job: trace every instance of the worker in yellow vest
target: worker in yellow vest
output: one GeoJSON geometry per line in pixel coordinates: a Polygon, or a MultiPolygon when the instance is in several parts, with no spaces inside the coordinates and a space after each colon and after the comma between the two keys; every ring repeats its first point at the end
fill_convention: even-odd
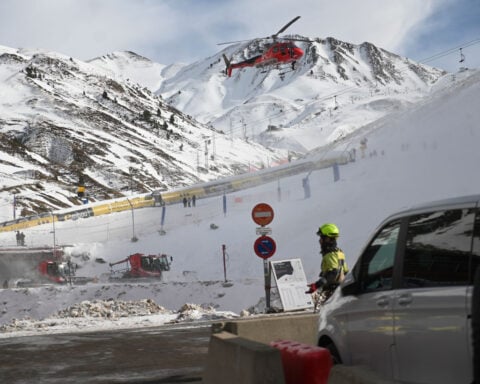
{"type": "Polygon", "coordinates": [[[320,277],[315,283],[308,284],[309,290],[305,293],[311,294],[320,289],[333,293],[334,289],[343,281],[344,277],[348,272],[348,268],[343,251],[337,246],[337,239],[339,236],[339,231],[337,226],[331,223],[327,223],[319,227],[317,234],[319,237],[322,257],[320,277]]]}

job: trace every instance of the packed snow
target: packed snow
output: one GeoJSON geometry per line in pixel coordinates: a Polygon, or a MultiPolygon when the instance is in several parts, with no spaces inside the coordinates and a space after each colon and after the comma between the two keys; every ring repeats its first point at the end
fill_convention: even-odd
{"type": "MultiPolygon", "coordinates": [[[[365,126],[333,144],[313,152],[308,156],[317,159],[355,149],[355,160],[340,167],[340,179],[335,183],[331,167],[286,178],[267,184],[227,195],[227,210],[223,211],[222,196],[198,200],[196,206],[166,205],[165,225],[161,225],[161,208],[149,208],[72,221],[34,227],[24,230],[27,245],[33,246],[53,244],[68,245],[67,250],[73,262],[79,265],[77,276],[97,277],[98,281],[78,286],[51,286],[28,288],[10,288],[0,290],[0,337],[51,332],[69,332],[121,327],[151,326],[175,322],[257,315],[263,311],[265,299],[263,261],[253,253],[253,244],[258,235],[250,214],[253,206],[262,201],[274,207],[275,217],[270,226],[278,248],[271,260],[301,259],[309,282],[317,279],[321,260],[316,229],[325,222],[335,222],[340,228],[339,246],[345,251],[348,265],[352,266],[372,232],[387,215],[421,202],[478,193],[480,189],[480,180],[475,175],[480,159],[478,122],[480,118],[480,71],[466,71],[452,79],[446,77],[444,86],[432,90],[431,98],[365,126]],[[136,252],[151,253],[166,253],[174,258],[171,268],[160,282],[131,281],[125,282],[108,282],[109,264],[136,252]],[[303,182],[306,177],[310,181],[311,197],[306,197],[303,182]],[[225,259],[222,250],[223,244],[226,250],[225,259]],[[139,239],[131,242],[133,235],[139,239]]],[[[15,246],[15,233],[0,233],[0,246],[15,246]]]]}

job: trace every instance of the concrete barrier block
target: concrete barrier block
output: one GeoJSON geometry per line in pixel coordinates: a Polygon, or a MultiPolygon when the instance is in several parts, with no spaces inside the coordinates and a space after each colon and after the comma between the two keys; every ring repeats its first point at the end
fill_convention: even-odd
{"type": "Polygon", "coordinates": [[[310,313],[306,314],[285,314],[259,318],[247,319],[241,319],[234,321],[214,324],[212,327],[212,332],[221,331],[225,331],[244,338],[267,344],[273,341],[284,339],[292,340],[311,345],[317,345],[318,335],[318,314],[310,313]]]}
{"type": "Polygon", "coordinates": [[[202,383],[207,384],[285,384],[281,355],[279,350],[266,344],[247,339],[225,332],[212,334],[210,340],[206,368],[204,372],[202,383]]]}

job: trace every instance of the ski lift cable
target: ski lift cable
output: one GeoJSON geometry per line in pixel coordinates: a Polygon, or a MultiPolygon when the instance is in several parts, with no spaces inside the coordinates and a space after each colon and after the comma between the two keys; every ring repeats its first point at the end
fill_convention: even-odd
{"type": "Polygon", "coordinates": [[[426,63],[448,55],[456,52],[460,49],[466,48],[477,44],[480,44],[480,38],[476,38],[476,39],[470,41],[441,52],[426,58],[419,61],[421,63],[426,63]]]}

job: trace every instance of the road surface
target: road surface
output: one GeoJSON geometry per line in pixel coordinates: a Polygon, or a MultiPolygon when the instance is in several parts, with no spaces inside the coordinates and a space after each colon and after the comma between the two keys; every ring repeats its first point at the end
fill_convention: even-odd
{"type": "Polygon", "coordinates": [[[204,324],[188,327],[183,325],[86,333],[60,334],[7,338],[0,338],[0,383],[17,384],[86,383],[90,384],[143,383],[200,383],[206,361],[211,330],[211,324],[204,324]]]}

